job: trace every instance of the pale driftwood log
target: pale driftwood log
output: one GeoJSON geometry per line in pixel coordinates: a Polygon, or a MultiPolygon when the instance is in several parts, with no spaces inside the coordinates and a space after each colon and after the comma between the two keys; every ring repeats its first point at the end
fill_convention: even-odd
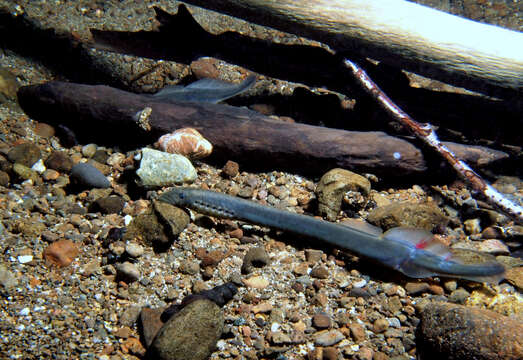
{"type": "MultiPolygon", "coordinates": [[[[403,177],[407,174],[420,174],[428,169],[421,151],[407,141],[387,135],[382,132],[361,132],[340,130],[308,125],[278,121],[250,110],[219,104],[195,103],[170,104],[154,102],[150,97],[127,92],[106,86],[96,86],[57,82],[23,87],[18,92],[19,103],[27,114],[40,121],[45,121],[55,125],[64,125],[73,130],[82,142],[108,143],[112,146],[129,146],[133,148],[153,143],[159,136],[182,127],[195,127],[214,145],[214,157],[220,159],[234,159],[240,162],[244,168],[248,166],[273,170],[277,168],[296,171],[300,173],[318,174],[335,167],[366,171],[389,177],[403,177]]],[[[464,146],[448,143],[449,147],[460,152],[464,158],[475,164],[485,165],[508,156],[504,153],[477,146],[464,146]]],[[[440,169],[436,164],[432,169],[440,169]]]]}
{"type": "Polygon", "coordinates": [[[416,4],[401,0],[381,0],[377,1],[361,0],[184,0],[188,3],[224,13],[256,23],[320,41],[328,45],[338,52],[348,52],[347,57],[361,56],[367,57],[455,85],[492,94],[512,95],[523,92],[523,34],[498,27],[479,23],[416,4]]]}

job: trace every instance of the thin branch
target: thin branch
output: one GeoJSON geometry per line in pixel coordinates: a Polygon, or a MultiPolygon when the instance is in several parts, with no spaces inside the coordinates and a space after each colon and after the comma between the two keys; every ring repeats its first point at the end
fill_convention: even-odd
{"type": "Polygon", "coordinates": [[[419,123],[413,119],[391,100],[366,73],[362,68],[352,61],[345,59],[344,63],[352,72],[355,77],[369,94],[378,101],[381,107],[395,119],[408,129],[417,137],[441,154],[452,166],[470,185],[475,191],[479,192],[491,203],[502,210],[513,218],[517,223],[523,223],[523,208],[504,197],[504,196],[483,179],[463,161],[461,160],[439,140],[433,127],[430,123],[423,124],[419,123]]]}

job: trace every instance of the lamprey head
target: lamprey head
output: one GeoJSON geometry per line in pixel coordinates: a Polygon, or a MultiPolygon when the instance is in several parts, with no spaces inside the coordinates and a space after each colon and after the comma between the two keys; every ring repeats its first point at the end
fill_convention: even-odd
{"type": "Polygon", "coordinates": [[[187,199],[187,195],[185,192],[185,188],[173,188],[170,190],[162,194],[158,199],[159,200],[177,206],[184,206],[188,204],[187,199]]]}

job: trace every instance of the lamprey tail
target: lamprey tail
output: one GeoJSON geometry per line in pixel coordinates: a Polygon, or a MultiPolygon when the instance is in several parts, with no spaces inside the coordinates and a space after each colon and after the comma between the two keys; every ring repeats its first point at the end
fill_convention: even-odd
{"type": "MultiPolygon", "coordinates": [[[[466,263],[459,257],[454,254],[447,246],[435,239],[434,235],[427,231],[419,229],[398,227],[389,230],[382,235],[383,240],[395,242],[402,244],[411,248],[410,256],[402,259],[398,258],[396,264],[392,263],[388,264],[409,277],[418,278],[423,278],[433,276],[456,277],[480,282],[499,283],[504,277],[505,268],[490,255],[481,253],[481,256],[475,256],[482,261],[478,263],[466,263]]],[[[470,250],[466,250],[469,253],[480,254],[470,250]]]]}

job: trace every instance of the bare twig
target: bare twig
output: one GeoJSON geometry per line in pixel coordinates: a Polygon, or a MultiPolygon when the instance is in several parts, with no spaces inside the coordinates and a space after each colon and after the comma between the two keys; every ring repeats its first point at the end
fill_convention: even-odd
{"type": "Polygon", "coordinates": [[[391,115],[399,122],[406,127],[417,137],[441,154],[464,179],[468,181],[472,188],[476,191],[481,193],[490,202],[508,214],[519,223],[523,223],[523,208],[507,199],[499,192],[483,179],[463,161],[461,160],[439,140],[434,129],[431,124],[427,123],[423,124],[419,123],[413,119],[391,100],[372,80],[360,66],[346,58],[343,63],[351,70],[355,77],[372,97],[377,100],[381,107],[391,115]]]}

